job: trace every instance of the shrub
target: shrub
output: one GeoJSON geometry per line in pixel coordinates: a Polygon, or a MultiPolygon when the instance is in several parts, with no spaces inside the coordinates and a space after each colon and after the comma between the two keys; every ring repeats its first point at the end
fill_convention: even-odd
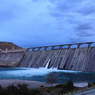
{"type": "Polygon", "coordinates": [[[67,93],[67,89],[62,89],[60,92],[60,94],[64,94],[67,93]]]}
{"type": "Polygon", "coordinates": [[[1,86],[0,84],[0,95],[4,95],[4,90],[1,86]]]}
{"type": "Polygon", "coordinates": [[[0,84],[0,91],[1,93],[3,89],[0,84]]]}
{"type": "Polygon", "coordinates": [[[6,90],[7,94],[8,95],[18,95],[18,88],[13,85],[7,87],[7,92],[6,90]]]}
{"type": "Polygon", "coordinates": [[[92,84],[88,83],[88,87],[91,87],[91,85],[92,84]]]}
{"type": "Polygon", "coordinates": [[[73,90],[74,88],[73,83],[70,79],[67,83],[66,88],[68,90],[73,90]]]}
{"type": "Polygon", "coordinates": [[[24,95],[29,95],[29,91],[26,84],[19,84],[17,85],[19,92],[19,94],[24,95]]]}
{"type": "Polygon", "coordinates": [[[92,83],[95,85],[95,82],[92,83]]]}
{"type": "Polygon", "coordinates": [[[66,84],[59,84],[54,87],[58,88],[66,88],[66,84]]]}
{"type": "Polygon", "coordinates": [[[27,89],[27,84],[19,84],[17,85],[18,89],[24,89],[22,90],[27,89]]]}
{"type": "MultiPolygon", "coordinates": [[[[0,92],[0,95],[8,95],[7,90],[8,89],[4,89],[4,87],[2,92],[0,92]]],[[[10,93],[10,95],[11,95],[11,94],[10,93]]]]}
{"type": "MultiPolygon", "coordinates": [[[[11,85],[9,86],[5,89],[0,86],[0,95],[32,95],[28,93],[30,92],[29,91],[26,84],[21,84],[23,85],[19,84],[18,84],[16,88],[14,85],[11,85]]],[[[34,95],[34,94],[33,93],[33,95],[34,95]]]]}
{"type": "Polygon", "coordinates": [[[41,88],[45,86],[41,85],[40,88],[41,86],[41,88]]]}
{"type": "Polygon", "coordinates": [[[41,92],[40,91],[36,89],[32,89],[32,91],[31,89],[29,93],[31,94],[29,95],[41,95],[41,92]]]}

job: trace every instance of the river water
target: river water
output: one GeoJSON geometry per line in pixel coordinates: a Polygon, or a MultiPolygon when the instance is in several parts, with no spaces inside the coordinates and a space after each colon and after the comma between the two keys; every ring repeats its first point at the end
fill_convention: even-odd
{"type": "Polygon", "coordinates": [[[95,72],[86,72],[76,71],[62,70],[58,70],[55,68],[49,68],[51,69],[43,68],[38,68],[40,69],[32,68],[22,68],[17,67],[13,68],[0,68],[0,79],[20,79],[27,80],[38,81],[45,82],[46,80],[46,78],[47,74],[52,73],[56,74],[58,78],[58,83],[65,83],[69,80],[71,80],[75,82],[95,82],[95,72]]]}

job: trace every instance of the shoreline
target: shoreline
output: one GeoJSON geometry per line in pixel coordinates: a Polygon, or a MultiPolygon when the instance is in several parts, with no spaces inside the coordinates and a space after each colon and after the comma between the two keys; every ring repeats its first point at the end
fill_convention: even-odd
{"type": "MultiPolygon", "coordinates": [[[[26,80],[14,79],[0,79],[0,84],[3,88],[7,88],[10,84],[11,85],[17,86],[17,84],[27,84],[27,88],[40,88],[42,86],[46,87],[50,87],[52,85],[45,83],[47,82],[43,82],[33,81],[26,80]]],[[[57,85],[57,83],[54,83],[53,86],[57,85]]]]}

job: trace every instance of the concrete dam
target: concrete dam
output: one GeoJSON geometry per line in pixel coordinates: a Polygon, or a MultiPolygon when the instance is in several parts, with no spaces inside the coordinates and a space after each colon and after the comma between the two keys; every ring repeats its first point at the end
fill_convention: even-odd
{"type": "Polygon", "coordinates": [[[18,66],[21,60],[22,59],[25,52],[25,50],[9,50],[7,51],[0,51],[0,67],[14,67],[18,66]]]}
{"type": "Polygon", "coordinates": [[[7,67],[7,65],[10,66],[25,67],[34,68],[46,67],[47,68],[55,68],[63,70],[67,70],[82,71],[95,71],[95,47],[90,46],[95,42],[87,42],[85,43],[68,44],[67,44],[51,46],[47,46],[39,47],[28,48],[24,50],[20,51],[7,52],[3,53],[1,51],[0,56],[0,66],[4,66],[6,64],[7,67]],[[86,47],[82,47],[80,46],[84,44],[88,45],[86,47]],[[74,45],[78,46],[76,48],[72,48],[70,47],[74,45]],[[15,65],[8,65],[10,63],[11,64],[13,63],[11,62],[15,62],[15,65]],[[7,63],[8,62],[9,60],[9,63],[7,63]],[[63,48],[64,47],[66,48],[63,48]]]}

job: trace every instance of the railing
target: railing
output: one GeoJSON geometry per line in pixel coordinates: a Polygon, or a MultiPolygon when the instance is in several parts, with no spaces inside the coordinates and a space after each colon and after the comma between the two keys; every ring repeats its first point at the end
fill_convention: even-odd
{"type": "Polygon", "coordinates": [[[41,50],[43,47],[45,51],[46,49],[47,51],[47,48],[51,47],[51,51],[52,50],[56,47],[60,47],[57,49],[63,49],[63,46],[67,46],[67,50],[68,49],[73,45],[77,45],[77,48],[81,48],[79,47],[83,44],[88,44],[88,48],[89,46],[90,48],[91,44],[95,43],[95,42],[83,42],[85,43],[80,43],[68,44],[56,45],[51,46],[47,46],[35,47],[27,48],[29,49],[27,50],[32,49],[32,51],[37,50],[41,50]]]}

